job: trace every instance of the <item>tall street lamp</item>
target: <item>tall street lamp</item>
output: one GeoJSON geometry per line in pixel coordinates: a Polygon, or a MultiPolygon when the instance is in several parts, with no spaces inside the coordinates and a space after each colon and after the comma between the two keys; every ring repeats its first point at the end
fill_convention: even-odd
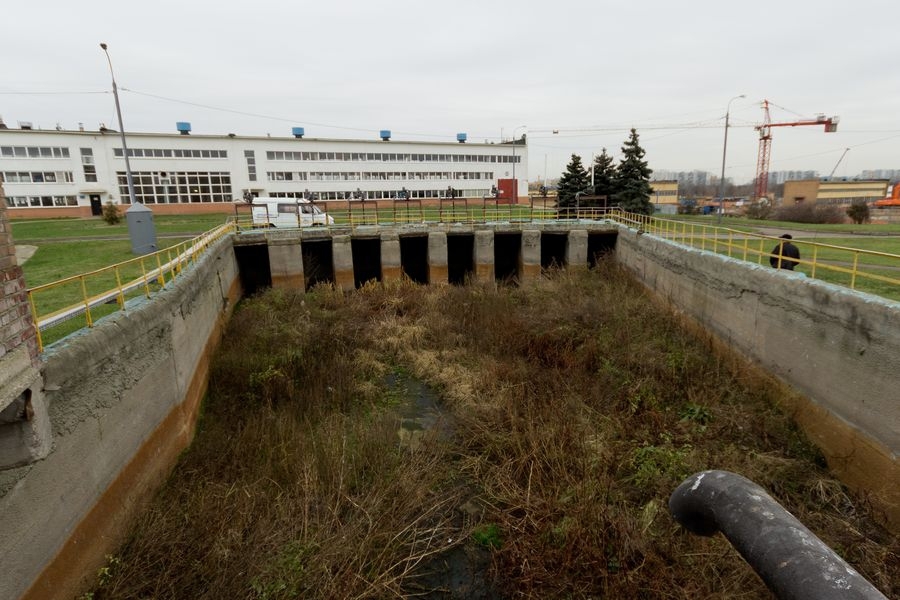
{"type": "Polygon", "coordinates": [[[512,155],[513,162],[512,173],[514,184],[514,194],[513,203],[517,203],[518,199],[518,183],[516,179],[516,132],[520,129],[528,127],[525,125],[521,125],[514,128],[513,133],[512,142],[513,146],[512,155]]]}
{"type": "Polygon", "coordinates": [[[100,43],[100,46],[104,52],[108,61],[110,72],[112,79],[112,86],[115,102],[123,150],[123,154],[125,161],[127,181],[130,203],[133,207],[136,202],[133,177],[130,166],[129,155],[127,147],[124,128],[118,94],[117,93],[117,87],[110,58],[108,52],[106,43],[100,43]]]}
{"type": "Polygon", "coordinates": [[[718,223],[721,224],[724,212],[724,200],[725,178],[726,155],[730,110],[730,105],[735,99],[746,98],[746,95],[742,94],[730,99],[727,105],[725,119],[725,127],[723,148],[722,169],[721,173],[719,194],[720,200],[720,208],[718,218],[718,223]]]}

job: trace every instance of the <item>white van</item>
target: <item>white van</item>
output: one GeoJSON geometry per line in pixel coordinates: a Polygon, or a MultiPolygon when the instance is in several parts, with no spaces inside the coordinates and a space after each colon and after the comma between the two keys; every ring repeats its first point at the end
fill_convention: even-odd
{"type": "Polygon", "coordinates": [[[254,226],[288,228],[306,227],[317,225],[330,225],[334,223],[334,219],[325,213],[317,206],[304,199],[259,197],[252,200],[252,218],[254,226]]]}

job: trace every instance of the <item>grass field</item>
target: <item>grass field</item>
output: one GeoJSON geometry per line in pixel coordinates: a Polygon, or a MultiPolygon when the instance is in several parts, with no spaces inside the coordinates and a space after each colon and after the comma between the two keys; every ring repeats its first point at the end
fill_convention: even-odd
{"type": "MultiPolygon", "coordinates": [[[[127,238],[127,226],[123,223],[111,227],[99,218],[86,219],[52,219],[13,223],[13,234],[18,244],[38,244],[36,254],[23,265],[28,286],[33,287],[91,271],[133,258],[127,238]],[[122,239],[102,239],[115,236],[122,239]]],[[[343,205],[330,212],[338,224],[359,224],[383,221],[404,222],[439,221],[445,222],[483,220],[512,221],[540,216],[524,206],[498,205],[485,210],[483,206],[422,206],[416,203],[398,203],[394,209],[349,205],[343,205]]],[[[851,275],[827,267],[849,268],[855,259],[853,253],[838,249],[822,248],[813,251],[806,241],[900,255],[900,236],[839,236],[834,234],[849,231],[850,225],[809,226],[765,221],[759,221],[769,227],[790,225],[792,229],[813,227],[811,235],[797,240],[805,260],[816,259],[821,265],[814,271],[815,278],[850,287],[851,275]]],[[[162,249],[184,240],[165,235],[199,234],[220,225],[228,218],[224,215],[155,216],[159,245],[162,249]]],[[[81,282],[74,282],[36,295],[37,313],[43,316],[55,310],[82,301],[81,282]]],[[[864,272],[894,279],[900,278],[900,259],[859,254],[858,263],[864,272]]],[[[858,290],[900,301],[900,285],[859,275],[852,284],[858,290]]],[[[117,287],[116,278],[111,274],[105,277],[93,277],[88,284],[88,295],[117,287]]],[[[46,333],[49,341],[85,325],[84,319],[63,324],[58,331],[46,333]]],[[[750,247],[768,253],[771,243],[752,242],[750,247]]],[[[140,275],[140,269],[136,266],[121,275],[131,279],[140,275]]],[[[713,223],[715,218],[694,216],[692,222],[713,223]]],[[[112,313],[115,306],[99,308],[96,316],[112,313]]],[[[811,265],[800,265],[799,271],[813,276],[811,265]]],[[[732,256],[742,256],[742,248],[730,250],[732,256]]],[[[725,225],[730,227],[738,219],[726,218],[725,225]]],[[[728,254],[729,249],[719,246],[716,251],[728,254]]],[[[749,260],[761,262],[750,253],[749,260]]],[[[760,261],[765,265],[768,260],[764,255],[760,261]]],[[[746,225],[742,228],[749,231],[755,228],[746,225]]]]}
{"type": "Polygon", "coordinates": [[[714,353],[708,341],[686,331],[613,261],[603,261],[592,272],[561,272],[526,287],[371,285],[348,295],[323,286],[308,294],[274,291],[243,301],[233,317],[213,364],[208,396],[196,440],[122,546],[100,572],[91,599],[132,598],[466,598],[767,599],[773,596],[722,536],[706,538],[687,534],[667,513],[668,496],[688,474],[711,468],[731,470],[756,481],[889,597],[900,595],[900,540],[879,528],[867,503],[827,474],[821,457],[778,407],[794,394],[735,356],[714,353]],[[429,383],[439,393],[448,435],[424,434],[417,445],[404,444],[396,390],[387,383],[403,373],[429,383]]]}
{"type": "MultiPolygon", "coordinates": [[[[80,219],[48,219],[24,221],[11,221],[13,235],[17,244],[27,244],[34,240],[46,240],[62,238],[100,238],[114,236],[128,236],[128,228],[123,215],[122,221],[116,225],[109,225],[99,217],[80,219]]],[[[189,215],[155,216],[153,220],[158,235],[181,234],[200,234],[224,223],[228,217],[223,214],[214,214],[210,215],[189,215]]]]}
{"type": "MultiPolygon", "coordinates": [[[[838,224],[810,224],[781,221],[752,219],[726,216],[721,221],[721,226],[747,232],[752,232],[762,228],[774,228],[832,233],[879,234],[891,234],[900,235],[900,224],[854,224],[850,223],[838,224]]],[[[718,226],[720,223],[715,215],[706,216],[694,215],[656,215],[662,218],[673,220],[693,222],[710,226],[718,226]]]]}

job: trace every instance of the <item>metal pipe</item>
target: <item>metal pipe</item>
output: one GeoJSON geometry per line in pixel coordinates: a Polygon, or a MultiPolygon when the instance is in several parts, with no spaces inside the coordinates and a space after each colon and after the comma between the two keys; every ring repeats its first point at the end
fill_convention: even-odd
{"type": "Polygon", "coordinates": [[[725,471],[711,470],[695,474],[683,482],[672,494],[669,501],[670,514],[685,528],[698,535],[711,536],[720,531],[757,573],[778,599],[786,600],[886,600],[885,596],[841,558],[759,486],[742,476],[725,471]]]}

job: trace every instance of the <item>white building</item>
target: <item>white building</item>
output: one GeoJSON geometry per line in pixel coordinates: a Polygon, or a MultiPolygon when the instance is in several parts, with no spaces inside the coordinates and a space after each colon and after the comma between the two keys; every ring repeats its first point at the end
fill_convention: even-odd
{"type": "MultiPolygon", "coordinates": [[[[512,188],[513,183],[500,180],[516,178],[517,196],[527,195],[527,147],[526,142],[493,144],[465,143],[465,134],[459,134],[457,142],[390,141],[390,132],[382,131],[383,140],[350,140],[302,138],[303,128],[294,128],[295,137],[261,137],[229,135],[190,135],[188,123],[178,123],[182,134],[128,133],[126,137],[136,198],[160,214],[203,212],[228,212],[233,201],[242,199],[247,193],[258,196],[293,197],[308,195],[319,201],[355,199],[360,191],[366,199],[398,198],[405,189],[413,200],[445,197],[449,186],[456,190],[455,197],[479,199],[490,194],[493,186],[512,188]]],[[[37,130],[26,127],[16,129],[0,128],[0,170],[10,217],[43,216],[83,216],[100,214],[104,203],[129,204],[125,163],[120,134],[114,130],[88,131],[37,130]]]]}

